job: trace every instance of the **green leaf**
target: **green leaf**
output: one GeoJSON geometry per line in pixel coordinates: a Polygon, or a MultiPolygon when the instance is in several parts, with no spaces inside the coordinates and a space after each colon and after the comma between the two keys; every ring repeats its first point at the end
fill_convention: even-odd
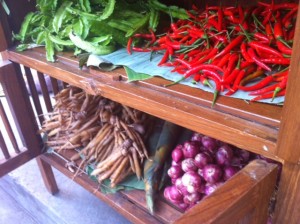
{"type": "Polygon", "coordinates": [[[99,19],[100,22],[100,20],[104,20],[106,19],[113,13],[116,2],[116,0],[109,0],[108,3],[104,9],[102,14],[99,19]]]}
{"type": "Polygon", "coordinates": [[[24,42],[24,41],[26,37],[28,32],[29,32],[30,28],[31,19],[33,18],[34,14],[35,13],[31,12],[27,14],[21,26],[21,29],[18,35],[19,37],[20,35],[20,41],[23,42],[24,42]]]}
{"type": "Polygon", "coordinates": [[[137,81],[145,80],[151,78],[153,77],[147,74],[142,73],[138,73],[126,66],[124,66],[124,68],[128,77],[128,82],[137,81]]]}
{"type": "Polygon", "coordinates": [[[90,1],[88,0],[79,0],[80,7],[86,12],[91,12],[91,10],[90,1]]]}
{"type": "Polygon", "coordinates": [[[46,53],[46,57],[47,61],[54,62],[55,62],[55,57],[54,59],[55,51],[53,42],[49,39],[49,35],[46,34],[45,37],[45,43],[46,53]]]}
{"type": "Polygon", "coordinates": [[[44,44],[45,42],[45,31],[43,31],[39,33],[36,40],[36,43],[40,45],[40,44],[44,44]]]}
{"type": "MultiPolygon", "coordinates": [[[[73,22],[73,31],[77,36],[81,36],[83,32],[83,23],[81,19],[77,19],[76,19],[74,24],[73,22]]],[[[69,36],[69,33],[68,34],[69,36]]]]}
{"type": "Polygon", "coordinates": [[[66,9],[68,7],[72,5],[73,3],[68,1],[66,2],[64,2],[59,8],[55,14],[53,21],[53,28],[56,33],[58,33],[62,25],[62,24],[67,12],[66,9]]]}

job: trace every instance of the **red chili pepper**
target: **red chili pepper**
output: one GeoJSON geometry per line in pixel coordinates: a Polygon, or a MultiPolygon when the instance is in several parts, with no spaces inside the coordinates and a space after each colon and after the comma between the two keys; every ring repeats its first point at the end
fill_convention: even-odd
{"type": "Polygon", "coordinates": [[[217,31],[218,29],[218,24],[217,20],[213,19],[215,18],[210,18],[208,21],[207,26],[213,26],[217,31]]]}
{"type": "Polygon", "coordinates": [[[201,78],[201,75],[200,74],[196,74],[196,76],[195,74],[193,79],[195,82],[199,82],[201,78]]]}
{"type": "Polygon", "coordinates": [[[272,91],[275,90],[275,89],[278,85],[278,83],[276,83],[274,84],[261,89],[254,91],[250,92],[249,94],[250,96],[261,95],[272,91]]]}
{"type": "Polygon", "coordinates": [[[268,76],[263,79],[259,82],[251,86],[239,86],[239,89],[245,91],[252,91],[260,89],[266,86],[273,81],[273,77],[271,75],[269,76],[268,76]]]}
{"type": "Polygon", "coordinates": [[[287,9],[292,9],[299,6],[298,5],[297,3],[279,3],[281,4],[277,4],[273,6],[273,10],[277,10],[282,9],[286,10],[287,9]]]}
{"type": "MultiPolygon", "coordinates": [[[[267,93],[260,95],[250,100],[251,102],[256,101],[262,100],[265,99],[269,99],[273,97],[273,93],[267,93]]],[[[285,90],[284,88],[282,91],[277,94],[277,96],[284,96],[286,91],[285,90]]]]}
{"type": "Polygon", "coordinates": [[[283,80],[277,85],[273,93],[273,96],[271,101],[275,100],[274,99],[281,90],[285,88],[287,84],[288,76],[285,76],[283,80]]]}
{"type": "Polygon", "coordinates": [[[279,57],[279,58],[283,57],[282,54],[273,48],[259,42],[255,41],[252,41],[248,43],[249,46],[253,48],[258,49],[261,51],[263,51],[268,54],[270,54],[275,57],[279,57]]]}
{"type": "Polygon", "coordinates": [[[253,34],[253,37],[257,39],[262,43],[269,43],[270,41],[268,37],[268,36],[265,35],[261,33],[257,32],[253,34]]]}
{"type": "Polygon", "coordinates": [[[288,70],[284,70],[282,71],[281,71],[277,73],[272,74],[272,75],[274,78],[287,76],[289,71],[288,70]]]}
{"type": "Polygon", "coordinates": [[[290,59],[288,58],[267,58],[265,59],[261,59],[260,61],[267,64],[273,64],[286,65],[290,65],[290,59]]]}
{"type": "Polygon", "coordinates": [[[274,35],[276,39],[282,39],[283,37],[283,33],[281,20],[277,20],[277,22],[275,22],[274,29],[274,35]]]}
{"type": "Polygon", "coordinates": [[[286,21],[290,20],[296,13],[298,10],[298,6],[297,6],[292,9],[283,17],[282,22],[284,25],[286,22],[286,21]]]}
{"type": "Polygon", "coordinates": [[[179,58],[176,58],[175,61],[180,63],[181,64],[185,66],[185,67],[190,69],[191,67],[190,63],[189,63],[186,61],[179,58]]]}
{"type": "Polygon", "coordinates": [[[226,69],[223,75],[222,80],[224,82],[232,71],[234,70],[234,66],[236,65],[236,68],[239,68],[240,64],[240,60],[238,55],[236,54],[231,54],[229,58],[228,64],[226,69]]]}
{"type": "Polygon", "coordinates": [[[203,69],[202,72],[203,74],[211,79],[215,82],[215,88],[214,95],[212,103],[212,105],[213,107],[215,103],[218,95],[221,89],[221,79],[219,75],[215,72],[211,70],[203,69]]]}
{"type": "Polygon", "coordinates": [[[284,45],[281,41],[277,40],[276,43],[279,50],[284,54],[291,55],[292,53],[292,49],[287,47],[288,46],[284,45]]]}
{"type": "Polygon", "coordinates": [[[249,67],[249,66],[254,64],[254,62],[242,61],[240,67],[240,69],[243,69],[249,67]]]}
{"type": "Polygon", "coordinates": [[[148,48],[142,48],[136,47],[132,47],[132,50],[138,52],[151,52],[152,50],[148,48]]]}
{"type": "Polygon", "coordinates": [[[265,73],[261,70],[256,70],[256,71],[248,75],[244,78],[242,80],[240,83],[241,86],[243,86],[253,80],[263,75],[265,73]]]}
{"type": "Polygon", "coordinates": [[[213,89],[213,87],[209,81],[208,79],[203,76],[199,74],[200,76],[200,81],[204,86],[208,86],[209,88],[213,89]]]}
{"type": "Polygon", "coordinates": [[[218,10],[218,24],[217,29],[220,33],[222,29],[223,17],[223,11],[221,7],[219,7],[218,10]]]}
{"type": "Polygon", "coordinates": [[[221,52],[217,54],[214,58],[217,58],[224,55],[228,53],[233,49],[236,47],[243,41],[244,37],[243,35],[240,35],[238,36],[234,39],[233,39],[231,43],[226,46],[221,52]]]}
{"type": "Polygon", "coordinates": [[[165,53],[164,54],[164,55],[161,60],[158,64],[158,66],[162,65],[163,64],[168,60],[169,56],[169,49],[166,49],[165,53]]]}
{"type": "Polygon", "coordinates": [[[266,34],[269,39],[269,41],[275,40],[274,39],[274,37],[271,25],[269,24],[271,23],[267,23],[265,26],[265,30],[266,34]]]}
{"type": "Polygon", "coordinates": [[[134,38],[130,37],[127,43],[127,51],[130,56],[132,54],[131,50],[131,46],[133,41],[133,39],[134,38]]]}
{"type": "Polygon", "coordinates": [[[239,86],[240,83],[243,78],[244,78],[246,72],[243,68],[243,70],[240,70],[235,79],[233,84],[233,88],[224,95],[229,96],[233,94],[238,90],[239,86]]]}
{"type": "Polygon", "coordinates": [[[198,65],[200,65],[208,61],[214,57],[217,53],[218,49],[218,46],[216,46],[216,47],[212,49],[209,53],[210,54],[208,54],[203,58],[195,62],[191,63],[191,65],[192,67],[198,65]]]}
{"type": "Polygon", "coordinates": [[[263,19],[262,23],[264,26],[268,23],[269,23],[270,20],[272,15],[272,11],[270,8],[265,16],[264,14],[264,21],[263,19]]]}
{"type": "Polygon", "coordinates": [[[241,53],[244,59],[249,62],[253,62],[253,59],[249,56],[247,52],[246,44],[247,43],[243,42],[240,47],[241,53]]]}
{"type": "Polygon", "coordinates": [[[287,38],[288,41],[291,40],[295,39],[294,38],[295,33],[295,29],[291,29],[288,33],[287,38]]]}
{"type": "Polygon", "coordinates": [[[265,64],[264,63],[264,62],[259,59],[256,55],[253,49],[251,48],[249,48],[247,52],[249,55],[254,61],[257,65],[268,71],[272,71],[270,70],[272,69],[265,64]]]}
{"type": "Polygon", "coordinates": [[[221,68],[227,63],[228,63],[228,61],[231,55],[229,52],[228,54],[227,54],[224,56],[222,58],[216,65],[221,68]]]}

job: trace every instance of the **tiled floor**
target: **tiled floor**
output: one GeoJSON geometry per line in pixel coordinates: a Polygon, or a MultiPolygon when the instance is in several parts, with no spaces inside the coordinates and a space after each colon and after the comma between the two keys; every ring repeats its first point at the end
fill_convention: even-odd
{"type": "Polygon", "coordinates": [[[21,223],[28,224],[85,224],[126,224],[131,223],[106,204],[62,174],[55,170],[55,174],[60,191],[57,195],[53,196],[47,192],[42,182],[40,174],[35,160],[33,160],[0,179],[0,224],[17,224],[21,223]]]}

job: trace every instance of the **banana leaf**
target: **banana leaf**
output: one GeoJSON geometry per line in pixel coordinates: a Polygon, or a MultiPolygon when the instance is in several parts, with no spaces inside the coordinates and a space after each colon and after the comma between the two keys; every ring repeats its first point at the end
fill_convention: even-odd
{"type": "Polygon", "coordinates": [[[148,209],[151,214],[153,214],[155,210],[154,203],[155,198],[159,190],[160,184],[163,176],[167,176],[161,174],[165,173],[163,169],[168,159],[172,150],[177,143],[176,139],[177,140],[182,130],[181,127],[171,123],[167,121],[165,121],[155,148],[155,151],[150,158],[150,159],[145,162],[144,167],[145,195],[148,209]]]}

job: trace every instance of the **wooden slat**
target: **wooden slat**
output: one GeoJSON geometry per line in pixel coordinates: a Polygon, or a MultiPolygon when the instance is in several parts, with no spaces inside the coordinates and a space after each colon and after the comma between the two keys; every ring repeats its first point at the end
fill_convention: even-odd
{"type": "Polygon", "coordinates": [[[50,77],[52,88],[54,95],[58,94],[60,90],[59,89],[58,80],[52,77],[50,77]]]}
{"type": "MultiPolygon", "coordinates": [[[[247,104],[245,101],[224,96],[221,96],[218,100],[214,108],[215,109],[224,112],[236,115],[249,120],[254,121],[271,126],[278,127],[280,122],[281,114],[281,107],[263,103],[254,102],[247,104]]],[[[166,88],[163,86],[171,82],[158,77],[138,83],[141,83],[148,86],[148,87],[175,97],[183,98],[190,102],[204,106],[211,107],[211,103],[213,97],[211,93],[183,85],[176,85],[166,88]]],[[[71,53],[64,52],[57,54],[58,59],[64,63],[70,65],[72,65],[78,68],[78,60],[73,57],[71,53]]],[[[123,69],[119,69],[112,72],[106,73],[110,76],[121,76],[126,78],[126,75],[123,69]]],[[[35,51],[41,54],[44,54],[44,48],[37,48],[33,51],[35,51]]],[[[94,75],[101,74],[101,72],[95,72],[94,75]]]]}
{"type": "Polygon", "coordinates": [[[16,156],[11,158],[7,160],[0,160],[0,178],[6,174],[24,164],[29,161],[32,157],[30,154],[30,152],[28,150],[24,149],[21,153],[16,156]]]}
{"type": "Polygon", "coordinates": [[[36,158],[38,166],[42,176],[45,186],[49,192],[53,195],[57,193],[59,191],[58,188],[51,166],[39,157],[36,158]]]}
{"type": "Polygon", "coordinates": [[[27,81],[30,91],[34,105],[34,107],[38,116],[38,117],[40,124],[42,124],[44,120],[44,116],[42,116],[43,112],[41,105],[41,103],[39,97],[34,81],[32,74],[32,73],[29,67],[24,67],[26,77],[27,81]]]}
{"type": "Polygon", "coordinates": [[[40,72],[37,73],[43,96],[46,107],[48,112],[51,112],[52,110],[52,105],[51,100],[49,95],[49,91],[45,80],[44,74],[43,74],[40,72]]]}
{"type": "MultiPolygon", "coordinates": [[[[300,94],[298,94],[300,85],[300,80],[299,76],[300,72],[300,34],[300,14],[297,18],[295,29],[295,36],[293,44],[293,49],[287,86],[286,98],[282,114],[280,129],[278,140],[278,156],[290,162],[296,163],[300,163],[300,143],[299,145],[300,133],[299,129],[300,123],[300,108],[299,104],[300,100],[300,94]]],[[[299,6],[298,13],[300,9],[300,3],[299,6]]],[[[299,216],[300,219],[300,213],[299,216]]]]}
{"type": "Polygon", "coordinates": [[[5,159],[9,159],[11,157],[10,155],[4,139],[2,133],[0,129],[0,150],[1,150],[3,154],[5,159]]]}
{"type": "Polygon", "coordinates": [[[237,223],[241,219],[245,223],[244,217],[248,215],[248,223],[263,224],[267,223],[268,213],[268,204],[274,189],[277,175],[277,166],[273,164],[269,164],[263,161],[255,160],[248,165],[225,183],[213,193],[204,199],[192,209],[188,210],[176,223],[181,224],[194,224],[202,223],[200,224],[217,223],[237,223]],[[254,214],[250,218],[248,213],[254,214]]]}
{"type": "MultiPolygon", "coordinates": [[[[161,198],[157,197],[155,203],[156,212],[155,210],[155,216],[164,223],[171,223],[175,222],[178,218],[182,216],[182,213],[170,206],[161,198]]],[[[128,198],[129,200],[138,205],[146,211],[147,211],[147,209],[145,197],[145,192],[143,191],[122,191],[121,194],[122,194],[128,198]]]]}
{"type": "Polygon", "coordinates": [[[5,111],[1,101],[0,99],[0,117],[1,117],[5,127],[6,132],[8,135],[13,147],[15,152],[18,153],[20,152],[15,136],[12,129],[9,121],[5,111]]]}
{"type": "Polygon", "coordinates": [[[300,209],[299,210],[300,194],[300,165],[296,164],[288,163],[288,162],[284,164],[282,171],[281,178],[279,187],[279,191],[277,197],[274,222],[278,224],[284,223],[293,224],[299,223],[300,209]]]}
{"type": "MultiPolygon", "coordinates": [[[[179,93],[175,96],[175,92],[171,94],[159,91],[159,87],[141,82],[135,83],[129,83],[121,81],[114,81],[112,77],[124,74],[124,70],[117,70],[111,73],[104,73],[92,71],[93,75],[86,69],[80,70],[76,64],[73,64],[68,61],[64,64],[64,60],[60,59],[55,64],[47,62],[44,55],[33,51],[17,52],[9,51],[8,54],[10,59],[31,67],[66,82],[84,89],[89,93],[94,94],[101,94],[105,97],[145,112],[180,125],[190,129],[232,144],[250,151],[281,161],[275,154],[276,141],[278,132],[277,129],[256,122],[243,119],[240,115],[228,114],[211,107],[207,107],[200,102],[196,104],[194,100],[195,97],[187,94],[179,93]]],[[[270,109],[277,109],[273,105],[270,109]]]]}
{"type": "Polygon", "coordinates": [[[7,16],[2,6],[0,6],[0,52],[5,50],[12,45],[12,35],[8,22],[7,16]]]}
{"type": "Polygon", "coordinates": [[[73,177],[74,173],[72,173],[67,169],[65,167],[65,162],[56,156],[50,154],[41,155],[41,158],[55,168],[64,174],[68,177],[74,179],[74,181],[89,191],[94,194],[100,199],[105,202],[129,220],[134,223],[142,223],[147,224],[152,223],[150,224],[160,223],[159,221],[149,214],[141,209],[136,205],[129,201],[125,198],[120,193],[110,194],[105,194],[101,193],[98,189],[98,185],[93,181],[85,174],[79,175],[75,178],[73,177]]]}
{"type": "Polygon", "coordinates": [[[19,65],[6,61],[1,63],[0,70],[0,81],[4,91],[11,112],[21,139],[24,144],[31,154],[32,158],[40,154],[41,153],[42,143],[40,135],[38,133],[38,128],[37,124],[29,98],[19,65]]]}

